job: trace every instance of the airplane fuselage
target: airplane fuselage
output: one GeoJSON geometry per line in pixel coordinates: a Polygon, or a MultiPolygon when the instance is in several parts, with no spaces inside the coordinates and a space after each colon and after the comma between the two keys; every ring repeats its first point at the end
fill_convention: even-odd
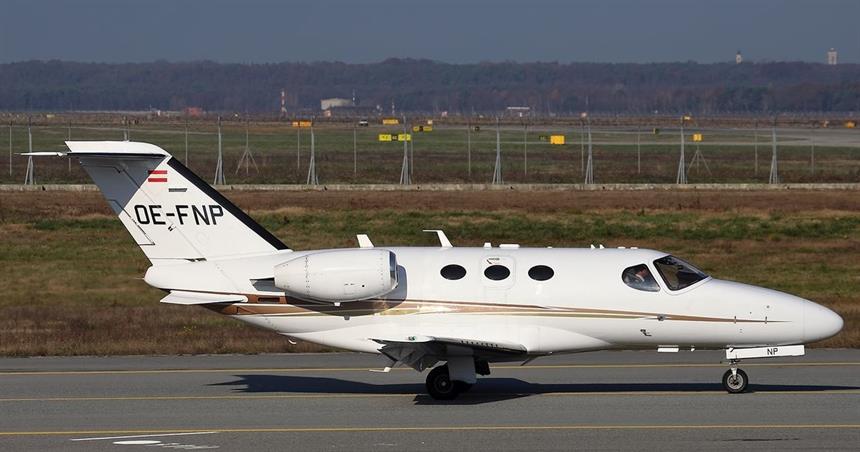
{"type": "Polygon", "coordinates": [[[639,249],[490,248],[383,247],[397,256],[399,284],[394,291],[376,299],[335,304],[292,299],[264,279],[278,263],[320,251],[288,252],[188,264],[150,268],[145,281],[162,289],[245,294],[249,302],[212,305],[210,309],[288,336],[320,344],[364,352],[378,352],[380,344],[372,339],[383,337],[404,337],[418,330],[428,335],[523,344],[531,355],[613,348],[681,347],[712,348],[767,346],[803,343],[826,336],[842,321],[815,303],[782,292],[708,277],[680,290],[671,290],[652,262],[668,255],[658,251],[639,249]],[[660,287],[655,291],[643,291],[625,284],[621,274],[626,268],[646,264],[660,287]],[[508,268],[510,275],[495,281],[484,274],[491,264],[508,268]],[[456,280],[443,277],[442,268],[452,265],[460,266],[466,273],[456,280]],[[549,267],[552,276],[543,281],[532,278],[529,271],[537,266],[549,267]]]}

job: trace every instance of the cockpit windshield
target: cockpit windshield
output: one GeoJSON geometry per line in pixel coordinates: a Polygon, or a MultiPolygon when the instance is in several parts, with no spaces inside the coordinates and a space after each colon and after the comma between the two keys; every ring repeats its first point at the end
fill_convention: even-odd
{"type": "Polygon", "coordinates": [[[654,261],[654,265],[670,290],[681,290],[709,277],[708,275],[686,262],[673,256],[667,256],[654,261]]]}
{"type": "Polygon", "coordinates": [[[645,264],[638,265],[626,268],[622,273],[622,279],[625,284],[632,288],[639,290],[651,292],[656,292],[660,290],[660,287],[648,268],[645,264]]]}

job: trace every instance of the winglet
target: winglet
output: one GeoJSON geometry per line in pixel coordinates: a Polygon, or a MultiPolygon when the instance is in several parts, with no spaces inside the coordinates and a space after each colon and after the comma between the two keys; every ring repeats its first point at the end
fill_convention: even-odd
{"type": "Polygon", "coordinates": [[[429,229],[427,230],[423,230],[423,232],[436,233],[439,240],[442,248],[452,248],[453,246],[450,241],[442,230],[434,229],[429,229]]]}
{"type": "Polygon", "coordinates": [[[358,242],[360,248],[374,248],[374,246],[367,234],[357,234],[357,238],[358,242]]]}

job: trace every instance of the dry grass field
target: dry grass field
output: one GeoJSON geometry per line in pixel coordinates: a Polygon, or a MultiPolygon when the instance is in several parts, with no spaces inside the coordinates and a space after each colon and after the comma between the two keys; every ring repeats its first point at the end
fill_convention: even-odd
{"type": "MultiPolygon", "coordinates": [[[[354,246],[354,233],[368,233],[377,245],[432,245],[436,238],[420,230],[442,227],[457,246],[518,242],[526,246],[586,246],[591,245],[652,247],[689,259],[716,277],[769,286],[818,301],[838,311],[847,320],[843,333],[817,346],[860,347],[860,198],[855,191],[785,191],[781,192],[659,191],[583,192],[579,191],[514,192],[227,192],[228,196],[294,249],[354,246]]],[[[243,353],[319,350],[308,344],[291,345],[278,335],[254,329],[199,308],[159,305],[162,292],[147,287],[141,279],[149,264],[97,193],[41,192],[0,193],[0,286],[4,295],[0,301],[0,356],[106,354],[243,353]]]]}

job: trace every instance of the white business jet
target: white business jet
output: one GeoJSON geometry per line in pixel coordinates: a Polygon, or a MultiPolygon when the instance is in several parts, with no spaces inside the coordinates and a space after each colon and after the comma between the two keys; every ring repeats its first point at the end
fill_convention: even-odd
{"type": "Polygon", "coordinates": [[[522,248],[515,244],[454,247],[442,231],[434,230],[440,243],[437,247],[375,247],[366,235],[358,235],[358,248],[293,251],[159,146],[138,142],[70,142],[66,153],[35,153],[77,157],[152,265],[146,272],[145,282],[168,293],[160,302],[202,307],[296,339],[349,350],[379,354],[387,358],[385,369],[404,364],[420,372],[430,368],[426,381],[427,392],[436,399],[452,399],[475,384],[477,375],[489,375],[491,362],[529,361],[545,355],[611,349],[656,349],[667,353],[685,349],[724,349],[729,367],[721,381],[729,393],[744,392],[749,378],[738,366],[740,359],[803,355],[805,344],[838,334],[844,323],[838,314],[811,301],[773,290],[716,279],[680,259],[660,251],[631,248],[522,248]]]}

